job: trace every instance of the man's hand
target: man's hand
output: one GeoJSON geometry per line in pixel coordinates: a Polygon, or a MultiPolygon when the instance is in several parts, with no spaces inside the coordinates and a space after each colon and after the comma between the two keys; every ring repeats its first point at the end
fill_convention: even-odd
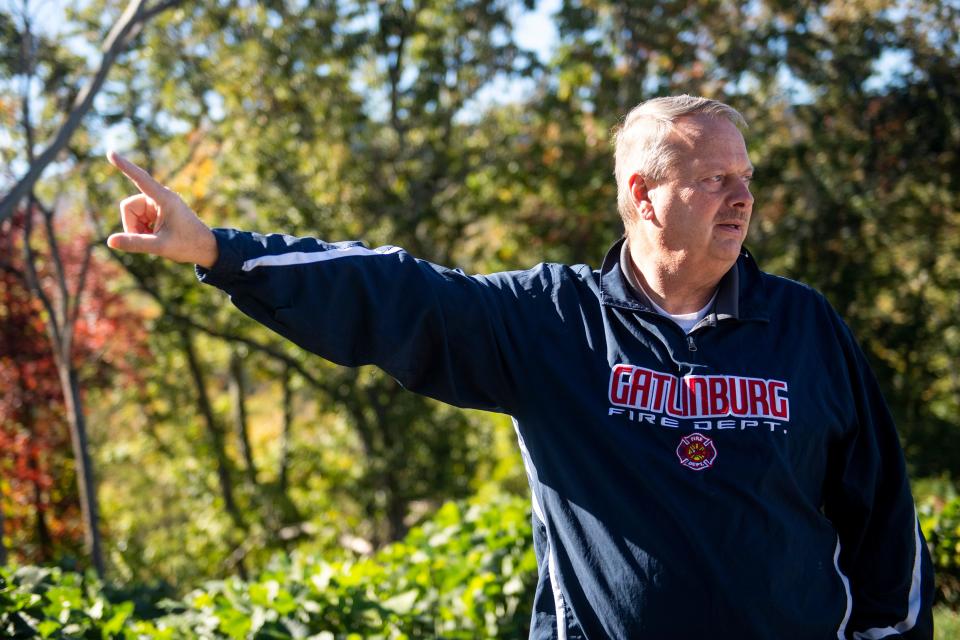
{"type": "Polygon", "coordinates": [[[216,240],[211,231],[183,201],[176,193],[163,186],[145,171],[115,152],[110,152],[107,159],[129,178],[142,193],[124,199],[120,205],[121,217],[124,233],[112,234],[107,240],[108,246],[114,249],[138,253],[146,253],[163,257],[179,262],[194,263],[206,268],[211,268],[219,256],[216,240]]]}

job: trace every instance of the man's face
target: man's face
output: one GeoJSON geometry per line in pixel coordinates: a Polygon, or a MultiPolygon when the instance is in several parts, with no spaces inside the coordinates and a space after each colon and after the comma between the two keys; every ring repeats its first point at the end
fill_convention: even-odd
{"type": "Polygon", "coordinates": [[[705,265],[731,265],[736,261],[747,234],[753,201],[749,186],[753,171],[742,136],[736,126],[725,119],[706,116],[693,116],[678,119],[668,140],[677,155],[665,178],[657,182],[646,182],[646,202],[640,201],[638,224],[642,225],[642,231],[669,261],[705,265]]]}

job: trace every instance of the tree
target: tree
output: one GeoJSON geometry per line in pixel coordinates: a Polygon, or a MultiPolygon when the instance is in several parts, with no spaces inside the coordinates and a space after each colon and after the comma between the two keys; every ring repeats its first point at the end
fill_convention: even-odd
{"type": "MultiPolygon", "coordinates": [[[[458,156],[460,129],[456,119],[467,109],[470,98],[499,74],[513,71],[517,50],[508,40],[493,46],[491,33],[505,31],[509,25],[506,3],[470,2],[450,14],[440,2],[407,9],[398,4],[220,7],[194,13],[189,31],[160,20],[155,38],[178,46],[151,46],[152,56],[130,59],[128,84],[114,95],[116,111],[135,133],[141,160],[147,168],[178,167],[168,182],[215,224],[256,218],[260,229],[275,227],[334,238],[361,233],[371,242],[388,237],[427,257],[447,262],[459,227],[445,219],[451,199],[476,162],[466,166],[458,156]],[[186,123],[192,132],[188,139],[163,130],[159,118],[144,120],[143,112],[186,123]],[[247,81],[255,73],[260,80],[253,86],[247,81]]],[[[313,361],[308,379],[321,380],[314,390],[346,416],[364,471],[349,490],[363,506],[366,535],[377,545],[396,539],[404,533],[411,503],[466,493],[471,469],[480,454],[472,449],[466,431],[471,419],[400,391],[396,383],[382,376],[330,367],[313,361]],[[437,455],[451,457],[450,466],[435,465],[437,455]]],[[[242,336],[288,355],[290,349],[216,305],[205,293],[201,304],[184,304],[189,277],[126,258],[131,271],[141,271],[166,308],[215,334],[242,336]]]]}
{"type": "MultiPolygon", "coordinates": [[[[54,545],[70,548],[77,542],[71,537],[79,527],[75,486],[69,473],[62,475],[54,471],[66,471],[62,452],[68,445],[68,434],[64,428],[63,397],[45,329],[41,320],[41,306],[28,288],[25,273],[15,265],[4,261],[0,275],[0,371],[4,382],[0,402],[0,434],[7,503],[2,508],[10,514],[4,518],[5,533],[13,543],[14,555],[23,561],[48,562],[53,559],[54,545]],[[52,489],[58,477],[63,479],[57,493],[70,497],[68,503],[59,505],[58,513],[51,513],[52,489]]],[[[22,255],[13,241],[12,227],[19,226],[18,232],[22,239],[23,215],[7,221],[2,239],[4,256],[22,255]]]]}
{"type": "Polygon", "coordinates": [[[43,305],[48,333],[63,392],[71,434],[87,551],[98,574],[103,575],[104,563],[99,530],[99,514],[92,465],[87,440],[87,431],[77,371],[72,356],[75,331],[92,247],[87,248],[73,291],[69,290],[63,259],[53,225],[54,208],[42,204],[33,190],[37,180],[69,142],[92,104],[117,56],[127,48],[149,19],[178,3],[168,0],[149,7],[144,0],[134,0],[105,36],[102,60],[90,80],[77,90],[71,87],[68,79],[80,65],[80,59],[34,31],[29,0],[24,0],[18,17],[20,24],[5,13],[0,21],[0,34],[5,44],[18,51],[18,56],[9,55],[0,60],[2,74],[23,81],[18,96],[23,149],[21,153],[7,153],[27,166],[27,171],[0,200],[0,222],[10,217],[25,201],[24,250],[24,272],[30,289],[43,305]],[[46,115],[55,113],[63,103],[66,113],[51,142],[39,155],[35,155],[38,134],[50,128],[35,126],[33,86],[38,79],[45,83],[42,105],[46,115]],[[57,289],[52,295],[42,287],[37,275],[36,254],[31,241],[35,211],[40,211],[57,289]]]}
{"type": "Polygon", "coordinates": [[[109,290],[109,282],[116,277],[116,269],[89,254],[89,238],[79,234],[57,248],[60,265],[55,267],[49,260],[26,266],[27,211],[5,222],[0,232],[0,325],[0,374],[6,382],[0,403],[4,458],[11,498],[17,517],[6,520],[11,538],[17,542],[16,556],[22,561],[51,561],[64,553],[75,554],[76,538],[86,533],[89,522],[80,517],[84,507],[77,494],[79,481],[71,469],[79,467],[76,448],[68,455],[68,446],[75,434],[63,426],[71,421],[63,387],[63,369],[68,369],[78,388],[95,389],[118,383],[139,384],[136,361],[147,357],[144,343],[138,338],[142,317],[128,308],[121,296],[109,290]],[[43,298],[49,303],[51,297],[44,283],[58,282],[61,274],[66,282],[87,281],[83,296],[74,304],[69,354],[65,355],[52,349],[49,324],[42,319],[49,312],[33,287],[40,286],[43,298]],[[34,527],[26,527],[26,507],[33,511],[34,527]]]}

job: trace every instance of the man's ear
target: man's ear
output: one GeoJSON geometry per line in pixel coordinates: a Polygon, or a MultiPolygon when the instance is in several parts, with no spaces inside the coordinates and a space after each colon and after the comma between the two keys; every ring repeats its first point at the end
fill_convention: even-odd
{"type": "Polygon", "coordinates": [[[649,186],[642,175],[638,173],[634,173],[629,177],[628,184],[630,198],[639,219],[648,220],[654,218],[654,211],[652,202],[649,195],[649,186]]]}

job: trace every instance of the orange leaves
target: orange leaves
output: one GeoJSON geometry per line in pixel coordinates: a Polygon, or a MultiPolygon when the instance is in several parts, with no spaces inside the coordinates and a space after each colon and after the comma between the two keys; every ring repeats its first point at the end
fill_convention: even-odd
{"type": "Polygon", "coordinates": [[[217,169],[216,158],[220,150],[217,144],[204,140],[204,132],[198,129],[189,134],[189,143],[194,149],[190,161],[177,172],[168,185],[171,189],[182,195],[186,201],[195,204],[201,202],[210,195],[211,187],[217,175],[217,169]]]}

